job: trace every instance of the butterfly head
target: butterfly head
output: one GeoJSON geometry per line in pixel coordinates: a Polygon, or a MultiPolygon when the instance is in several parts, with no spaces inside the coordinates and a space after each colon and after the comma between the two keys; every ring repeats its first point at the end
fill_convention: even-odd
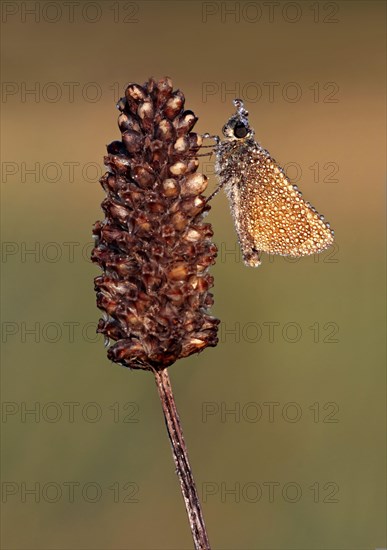
{"type": "Polygon", "coordinates": [[[248,111],[244,107],[242,100],[236,98],[233,102],[237,109],[236,114],[231,117],[224,126],[222,130],[223,133],[226,138],[231,141],[240,140],[238,141],[244,140],[250,138],[254,135],[254,130],[249,126],[248,119],[248,111]]]}

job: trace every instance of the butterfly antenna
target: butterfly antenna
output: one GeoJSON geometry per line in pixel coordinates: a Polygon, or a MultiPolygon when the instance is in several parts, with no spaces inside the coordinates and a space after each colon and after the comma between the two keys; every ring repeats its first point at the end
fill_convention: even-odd
{"type": "Polygon", "coordinates": [[[247,110],[245,109],[243,101],[240,99],[237,98],[233,100],[233,103],[236,108],[237,108],[237,112],[240,116],[245,117],[249,114],[247,110]]]}

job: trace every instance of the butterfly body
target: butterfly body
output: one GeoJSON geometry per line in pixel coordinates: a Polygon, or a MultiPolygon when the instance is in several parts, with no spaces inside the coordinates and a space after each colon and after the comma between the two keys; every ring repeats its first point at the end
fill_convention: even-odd
{"type": "Polygon", "coordinates": [[[245,265],[254,267],[260,265],[261,252],[296,257],[314,254],[322,251],[333,243],[333,232],[320,214],[307,202],[303,198],[301,192],[290,181],[283,170],[267,151],[254,140],[254,131],[248,126],[247,113],[239,99],[234,101],[238,108],[237,114],[230,118],[222,130],[226,138],[218,142],[215,148],[216,160],[215,171],[228,197],[245,265]]]}

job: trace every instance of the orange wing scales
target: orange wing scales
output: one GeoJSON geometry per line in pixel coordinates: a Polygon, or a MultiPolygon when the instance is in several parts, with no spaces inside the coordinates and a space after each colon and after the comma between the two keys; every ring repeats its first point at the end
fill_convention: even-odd
{"type": "Polygon", "coordinates": [[[321,252],[333,243],[334,233],[324,219],[309,203],[305,202],[297,186],[292,185],[283,170],[270,155],[267,151],[251,139],[242,141],[222,142],[216,148],[216,171],[227,193],[245,264],[251,266],[258,266],[260,262],[260,252],[297,257],[321,252]]]}

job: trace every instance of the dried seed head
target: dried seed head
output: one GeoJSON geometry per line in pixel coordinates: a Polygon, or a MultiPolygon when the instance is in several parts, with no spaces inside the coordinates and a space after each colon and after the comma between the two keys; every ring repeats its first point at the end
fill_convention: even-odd
{"type": "Polygon", "coordinates": [[[208,178],[196,172],[199,163],[195,155],[202,142],[201,137],[191,131],[197,119],[192,111],[184,111],[184,96],[180,90],[173,91],[171,80],[167,77],[156,83],[152,78],[143,86],[129,84],[122,99],[117,104],[119,111],[118,124],[122,134],[122,141],[114,141],[109,146],[105,161],[108,171],[100,180],[107,195],[102,204],[106,217],[102,222],[96,222],[93,232],[97,241],[91,257],[102,269],[104,273],[95,279],[98,307],[105,312],[105,319],[100,319],[97,330],[115,343],[108,350],[108,356],[111,360],[132,368],[161,370],[180,358],[189,356],[217,343],[218,320],[208,314],[208,309],[213,303],[212,295],[208,291],[214,282],[207,269],[215,262],[217,250],[211,241],[212,233],[211,225],[203,223],[202,216],[209,208],[201,194],[206,188],[208,178]]]}
{"type": "Polygon", "coordinates": [[[207,186],[207,179],[206,175],[194,173],[189,176],[182,181],[182,194],[189,194],[198,195],[204,192],[207,186]]]}
{"type": "Polygon", "coordinates": [[[181,91],[178,90],[172,94],[167,100],[164,109],[164,113],[167,118],[172,120],[179,114],[181,113],[185,102],[185,98],[181,91]]]}
{"type": "Polygon", "coordinates": [[[180,191],[179,186],[179,185],[175,179],[169,178],[162,182],[163,191],[165,196],[168,197],[176,197],[178,196],[180,191]]]}

